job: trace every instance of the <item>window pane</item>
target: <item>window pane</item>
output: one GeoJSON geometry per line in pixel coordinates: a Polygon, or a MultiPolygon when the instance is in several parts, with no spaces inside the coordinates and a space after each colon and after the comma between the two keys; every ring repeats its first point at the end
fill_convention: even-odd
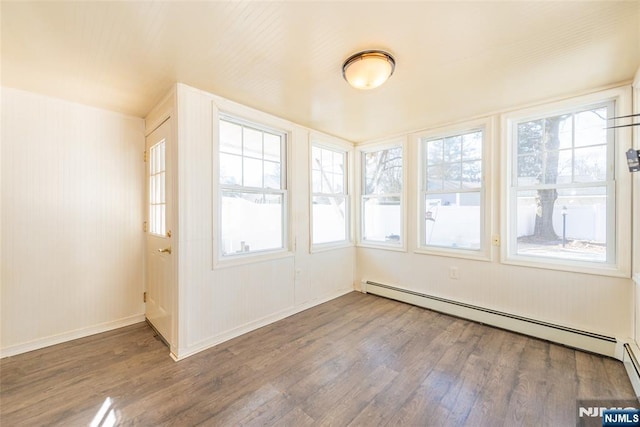
{"type": "Polygon", "coordinates": [[[314,186],[314,188],[320,188],[317,192],[327,194],[333,193],[333,172],[332,174],[333,156],[332,151],[320,147],[317,151],[317,155],[316,162],[318,166],[318,172],[316,176],[318,181],[314,186]]]}
{"type": "MultiPolygon", "coordinates": [[[[605,130],[614,107],[614,102],[606,102],[597,107],[585,107],[566,113],[518,124],[518,140],[513,142],[519,153],[527,153],[517,156],[518,177],[515,189],[510,194],[511,204],[516,210],[509,220],[515,235],[510,236],[510,255],[600,263],[609,263],[615,267],[615,254],[613,250],[613,236],[607,234],[615,229],[614,218],[610,216],[615,207],[615,187],[612,178],[614,159],[610,158],[610,149],[613,143],[612,133],[605,130]]],[[[567,262],[567,267],[571,269],[571,263],[567,262]]]]}
{"type": "Polygon", "coordinates": [[[462,188],[480,188],[482,184],[482,163],[481,160],[466,162],[462,163],[462,188]]]}
{"type": "Polygon", "coordinates": [[[573,169],[573,161],[572,150],[563,150],[558,152],[557,159],[557,172],[555,180],[556,183],[571,183],[573,179],[572,175],[573,169]]]}
{"type": "Polygon", "coordinates": [[[242,156],[220,153],[220,181],[222,184],[235,185],[242,185],[242,156]]]}
{"type": "Polygon", "coordinates": [[[220,151],[233,154],[242,154],[242,128],[240,125],[223,120],[220,120],[219,124],[220,144],[220,151]]]}
{"type": "Polygon", "coordinates": [[[393,243],[401,244],[401,203],[399,197],[372,197],[363,199],[363,211],[362,215],[363,219],[363,240],[367,241],[393,243]]]}
{"type": "Polygon", "coordinates": [[[607,230],[607,192],[605,186],[560,190],[540,190],[518,191],[516,197],[517,253],[523,255],[601,262],[606,262],[607,230]]]}
{"type": "Polygon", "coordinates": [[[312,191],[315,193],[321,193],[322,191],[322,181],[321,172],[318,170],[313,170],[312,173],[312,191]]]}
{"type": "Polygon", "coordinates": [[[535,155],[527,155],[519,156],[517,161],[518,163],[517,167],[518,177],[517,185],[519,186],[540,184],[539,178],[541,169],[541,163],[538,156],[534,154],[535,155]]]}
{"type": "Polygon", "coordinates": [[[282,141],[280,136],[268,133],[264,133],[264,159],[267,160],[279,162],[281,161],[281,143],[282,141]]]}
{"type": "Polygon", "coordinates": [[[346,156],[345,152],[340,152],[324,148],[312,147],[312,163],[313,167],[312,178],[312,187],[314,193],[331,194],[344,194],[344,160],[346,156]]]}
{"type": "Polygon", "coordinates": [[[249,187],[263,187],[263,162],[260,160],[249,158],[243,158],[243,185],[249,187]]]}
{"type": "Polygon", "coordinates": [[[281,184],[281,176],[280,163],[273,162],[269,161],[264,161],[264,188],[280,189],[282,185],[281,184]]]}
{"type": "Polygon", "coordinates": [[[221,250],[223,255],[229,255],[260,251],[279,249],[284,248],[283,235],[284,202],[282,194],[266,194],[239,192],[223,191],[221,207],[221,250]]]}
{"type": "Polygon", "coordinates": [[[481,250],[481,233],[483,166],[483,130],[473,130],[434,141],[442,142],[442,156],[437,157],[438,145],[433,145],[428,140],[421,148],[427,151],[426,179],[425,192],[420,204],[424,212],[424,223],[420,228],[422,234],[420,246],[473,250],[481,250]],[[431,150],[435,155],[429,160],[431,150]]]}
{"type": "Polygon", "coordinates": [[[365,194],[373,194],[398,193],[402,191],[402,148],[398,147],[380,151],[364,153],[365,163],[365,194]]]}
{"type": "Polygon", "coordinates": [[[333,187],[333,174],[329,173],[327,173],[323,170],[321,173],[321,193],[330,194],[334,192],[333,187]]]}
{"type": "Polygon", "coordinates": [[[333,179],[333,194],[343,194],[344,192],[344,175],[340,174],[334,174],[333,179]]]}
{"type": "Polygon", "coordinates": [[[462,171],[462,167],[460,163],[453,163],[455,164],[446,165],[444,170],[445,174],[444,179],[444,188],[448,190],[449,189],[456,189],[460,188],[461,183],[462,171]]]}
{"type": "Polygon", "coordinates": [[[327,171],[328,172],[333,172],[333,153],[331,150],[323,149],[321,151],[321,161],[323,170],[327,171]]]}
{"type": "Polygon", "coordinates": [[[606,144],[607,140],[607,131],[606,127],[608,126],[607,117],[607,109],[604,107],[577,113],[575,114],[576,134],[575,147],[581,147],[599,144],[606,144]]]}
{"type": "Polygon", "coordinates": [[[379,171],[382,167],[382,161],[383,163],[382,154],[387,151],[380,151],[374,152],[364,153],[365,168],[365,185],[364,194],[371,194],[375,192],[377,188],[378,177],[379,171]]]}
{"type": "Polygon", "coordinates": [[[325,197],[315,196],[313,199],[313,229],[312,242],[316,244],[345,241],[347,239],[346,230],[346,199],[343,197],[325,197]]]}
{"type": "Polygon", "coordinates": [[[312,190],[315,194],[312,198],[312,244],[318,244],[342,242],[347,240],[346,198],[344,194],[344,166],[346,155],[345,151],[338,151],[331,149],[312,146],[312,190]],[[327,196],[333,193],[337,196],[327,196]]]}
{"type": "Polygon", "coordinates": [[[606,165],[607,155],[607,147],[604,145],[575,149],[575,182],[604,182],[607,178],[607,169],[606,165]]]}
{"type": "Polygon", "coordinates": [[[257,130],[245,127],[243,129],[243,155],[246,156],[256,158],[263,158],[262,143],[262,137],[263,133],[257,130]]]}
{"type": "Polygon", "coordinates": [[[443,160],[443,141],[440,139],[437,140],[427,141],[427,164],[430,165],[441,163],[443,160]]]}
{"type": "Polygon", "coordinates": [[[164,139],[151,147],[149,154],[149,185],[148,189],[149,209],[149,230],[151,234],[164,236],[166,229],[165,207],[166,201],[166,181],[165,166],[166,144],[164,139]]]}
{"type": "Polygon", "coordinates": [[[462,136],[463,140],[462,152],[462,156],[463,160],[476,160],[482,158],[482,131],[476,131],[478,132],[469,133],[462,136]]]}
{"type": "Polygon", "coordinates": [[[432,190],[437,191],[443,189],[443,168],[440,164],[436,166],[430,167],[427,168],[427,190],[432,190]]]}
{"type": "Polygon", "coordinates": [[[161,172],[155,176],[156,180],[156,193],[155,202],[159,204],[164,204],[166,201],[166,191],[165,187],[166,181],[166,177],[165,172],[161,172]]]}
{"type": "Polygon", "coordinates": [[[334,150],[333,155],[333,172],[337,174],[344,174],[344,162],[346,154],[343,152],[335,152],[334,150]]]}
{"type": "Polygon", "coordinates": [[[219,175],[220,191],[219,216],[220,220],[220,252],[222,257],[261,251],[285,249],[285,194],[282,190],[286,188],[284,180],[285,172],[284,134],[273,131],[267,131],[221,119],[220,124],[220,150],[219,157],[220,171],[219,175]]]}
{"type": "Polygon", "coordinates": [[[518,124],[517,137],[517,145],[518,149],[517,151],[518,155],[537,152],[543,138],[544,123],[543,120],[536,120],[518,124]]]}
{"type": "Polygon", "coordinates": [[[444,139],[444,162],[456,162],[460,161],[461,157],[462,149],[462,136],[452,136],[444,139]]]}
{"type": "Polygon", "coordinates": [[[567,117],[566,120],[561,121],[558,129],[559,147],[561,149],[565,149],[572,148],[573,144],[573,122],[572,117],[567,117]]]}
{"type": "Polygon", "coordinates": [[[320,170],[322,166],[322,149],[318,147],[314,146],[312,148],[312,169],[315,170],[320,170]]]}
{"type": "Polygon", "coordinates": [[[425,216],[424,241],[425,245],[476,250],[480,249],[481,229],[481,196],[479,191],[469,193],[452,193],[432,195],[425,195],[425,216]]]}

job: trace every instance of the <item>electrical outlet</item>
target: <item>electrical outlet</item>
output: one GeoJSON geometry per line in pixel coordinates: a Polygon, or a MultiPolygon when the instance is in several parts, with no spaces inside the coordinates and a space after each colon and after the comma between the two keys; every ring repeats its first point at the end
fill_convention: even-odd
{"type": "Polygon", "coordinates": [[[459,278],[459,271],[457,267],[450,267],[449,271],[449,275],[450,279],[458,280],[459,278]]]}
{"type": "Polygon", "coordinates": [[[495,234],[493,235],[492,236],[492,245],[495,246],[500,246],[500,235],[496,234],[495,234]]]}

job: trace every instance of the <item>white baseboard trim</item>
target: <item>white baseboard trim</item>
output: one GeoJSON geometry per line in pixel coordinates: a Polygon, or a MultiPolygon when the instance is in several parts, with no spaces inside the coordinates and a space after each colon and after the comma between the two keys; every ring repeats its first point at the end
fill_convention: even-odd
{"type": "Polygon", "coordinates": [[[410,290],[369,281],[362,281],[363,292],[385,297],[462,318],[467,319],[550,341],[571,347],[619,359],[621,358],[620,347],[616,338],[528,318],[442,298],[419,293],[410,290]]]}
{"type": "Polygon", "coordinates": [[[329,296],[306,302],[245,324],[207,339],[198,342],[186,348],[178,349],[178,354],[171,353],[171,357],[176,361],[182,360],[188,357],[246,333],[265,326],[290,316],[344,295],[354,291],[351,287],[337,292],[329,296]]]}
{"type": "Polygon", "coordinates": [[[100,333],[142,322],[146,319],[143,313],[124,318],[91,326],[38,339],[0,349],[0,358],[8,357],[36,350],[54,345],[100,333]]]}

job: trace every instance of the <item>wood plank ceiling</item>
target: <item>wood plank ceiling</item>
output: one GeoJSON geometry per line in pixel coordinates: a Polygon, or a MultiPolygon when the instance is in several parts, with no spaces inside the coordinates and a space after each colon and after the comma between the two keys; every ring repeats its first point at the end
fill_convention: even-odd
{"type": "Polygon", "coordinates": [[[182,82],[319,130],[357,142],[502,110],[529,103],[630,80],[640,65],[640,1],[469,2],[299,1],[280,2],[236,1],[197,2],[1,2],[2,84],[143,117],[175,82],[182,82]],[[341,78],[341,62],[355,51],[379,47],[393,53],[397,62],[396,74],[383,86],[373,91],[358,91],[348,86],[341,78]]]}

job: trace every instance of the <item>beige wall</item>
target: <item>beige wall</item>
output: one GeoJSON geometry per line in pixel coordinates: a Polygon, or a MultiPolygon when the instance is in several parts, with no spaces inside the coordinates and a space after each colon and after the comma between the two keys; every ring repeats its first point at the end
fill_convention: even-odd
{"type": "Polygon", "coordinates": [[[1,249],[1,335],[0,346],[3,357],[143,320],[143,262],[142,239],[144,167],[141,154],[144,149],[144,120],[8,88],[2,88],[1,135],[1,249]]]}

